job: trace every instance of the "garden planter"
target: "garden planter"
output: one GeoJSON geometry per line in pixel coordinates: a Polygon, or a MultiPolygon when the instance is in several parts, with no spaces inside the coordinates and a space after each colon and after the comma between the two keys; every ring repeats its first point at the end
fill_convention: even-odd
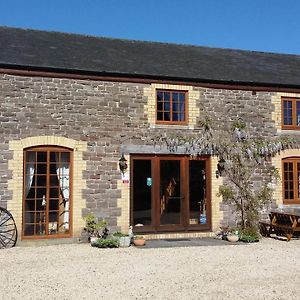
{"type": "Polygon", "coordinates": [[[227,240],[230,242],[236,242],[240,239],[239,238],[237,235],[233,234],[229,235],[227,235],[227,240]]]}
{"type": "Polygon", "coordinates": [[[90,238],[90,242],[91,244],[95,243],[98,239],[98,237],[92,236],[90,238]]]}
{"type": "Polygon", "coordinates": [[[133,243],[134,243],[135,246],[144,246],[146,241],[144,240],[146,239],[134,239],[133,243]]]}
{"type": "Polygon", "coordinates": [[[128,236],[121,236],[123,237],[118,237],[119,241],[119,246],[122,247],[129,247],[131,243],[131,238],[128,236]]]}

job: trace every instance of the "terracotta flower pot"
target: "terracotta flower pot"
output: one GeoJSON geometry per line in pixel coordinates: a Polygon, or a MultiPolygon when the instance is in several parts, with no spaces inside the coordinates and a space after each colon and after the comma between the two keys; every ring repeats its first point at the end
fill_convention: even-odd
{"type": "Polygon", "coordinates": [[[146,239],[134,239],[133,242],[135,246],[144,246],[146,241],[144,240],[146,239]]]}

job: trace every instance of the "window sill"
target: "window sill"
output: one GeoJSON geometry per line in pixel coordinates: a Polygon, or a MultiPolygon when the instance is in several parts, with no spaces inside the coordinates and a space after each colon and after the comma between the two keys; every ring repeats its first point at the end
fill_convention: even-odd
{"type": "Polygon", "coordinates": [[[190,125],[184,124],[183,125],[177,124],[152,124],[151,123],[150,128],[161,129],[185,129],[190,130],[194,129],[194,125],[190,125]]]}
{"type": "Polygon", "coordinates": [[[283,201],[283,206],[291,206],[295,205],[299,206],[300,205],[300,201],[283,201]]]}
{"type": "Polygon", "coordinates": [[[277,131],[278,133],[287,134],[291,134],[300,135],[300,128],[290,129],[284,128],[279,129],[277,131]]]}

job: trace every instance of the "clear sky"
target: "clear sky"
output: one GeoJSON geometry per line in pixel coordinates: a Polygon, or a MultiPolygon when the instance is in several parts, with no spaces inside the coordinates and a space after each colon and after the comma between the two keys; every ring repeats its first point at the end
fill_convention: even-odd
{"type": "Polygon", "coordinates": [[[143,40],[169,42],[217,47],[300,54],[300,0],[0,0],[0,25],[16,27],[68,32],[110,37],[143,40]]]}

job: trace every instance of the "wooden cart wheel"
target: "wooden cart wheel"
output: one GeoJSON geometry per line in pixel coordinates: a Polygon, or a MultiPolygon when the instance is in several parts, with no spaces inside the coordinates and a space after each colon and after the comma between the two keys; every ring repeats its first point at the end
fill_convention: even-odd
{"type": "Polygon", "coordinates": [[[17,230],[15,222],[10,212],[5,209],[0,207],[0,249],[14,247],[16,243],[17,239],[17,230]]]}

